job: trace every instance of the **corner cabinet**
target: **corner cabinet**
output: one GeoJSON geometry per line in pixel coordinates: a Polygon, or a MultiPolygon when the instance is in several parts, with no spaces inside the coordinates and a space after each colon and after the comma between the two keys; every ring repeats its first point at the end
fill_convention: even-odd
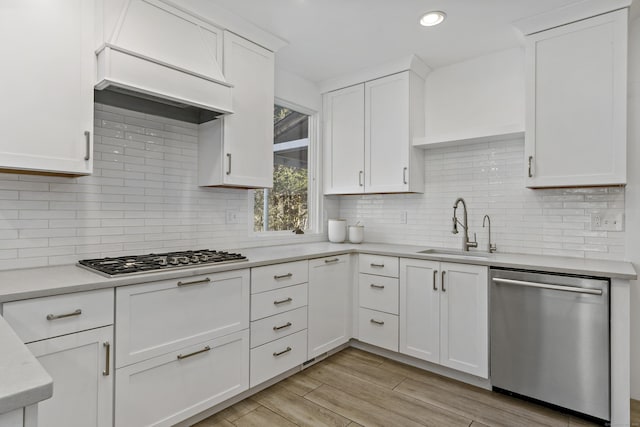
{"type": "Polygon", "coordinates": [[[309,260],[308,331],[308,358],[310,359],[335,348],[349,341],[351,337],[351,325],[352,289],[350,255],[339,255],[318,259],[309,260]]]}
{"type": "Polygon", "coordinates": [[[325,135],[324,153],[325,175],[324,194],[396,193],[424,191],[424,171],[422,151],[412,146],[414,136],[422,136],[424,129],[424,81],[413,71],[405,71],[357,85],[326,93],[324,97],[325,135]]]}
{"type": "Polygon", "coordinates": [[[92,173],[93,87],[95,78],[94,29],[94,0],[62,0],[54,2],[44,2],[35,0],[7,1],[0,9],[0,36],[4,41],[0,50],[4,59],[0,72],[0,79],[4,82],[0,104],[0,123],[4,134],[0,140],[0,169],[18,171],[67,175],[86,175],[92,173]]]}
{"type": "Polygon", "coordinates": [[[249,188],[270,188],[273,184],[273,118],[274,96],[274,53],[232,33],[224,31],[223,66],[226,81],[233,85],[233,113],[222,118],[201,124],[199,128],[199,152],[198,177],[200,186],[223,186],[249,188]]]}
{"type": "Polygon", "coordinates": [[[400,352],[424,360],[484,378],[488,377],[488,268],[483,266],[410,259],[400,259],[400,352]]]}
{"type": "Polygon", "coordinates": [[[626,169],[627,43],[628,9],[619,10],[530,35],[526,39],[526,108],[525,167],[526,185],[531,188],[551,187],[618,185],[626,184],[626,169]]]}

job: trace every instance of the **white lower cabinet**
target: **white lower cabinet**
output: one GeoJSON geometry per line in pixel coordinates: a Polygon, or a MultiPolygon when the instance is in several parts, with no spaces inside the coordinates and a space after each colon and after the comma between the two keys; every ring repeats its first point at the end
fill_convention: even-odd
{"type": "Polygon", "coordinates": [[[24,416],[23,418],[24,409],[20,408],[6,413],[0,414],[0,427],[23,427],[24,423],[24,416]]]}
{"type": "Polygon", "coordinates": [[[351,330],[351,315],[352,285],[350,255],[339,255],[309,260],[309,295],[308,318],[308,358],[310,359],[335,348],[349,341],[352,335],[351,330]]]}
{"type": "Polygon", "coordinates": [[[116,370],[115,427],[146,426],[170,426],[226,400],[247,389],[249,384],[249,334],[248,329],[235,333],[187,347],[116,370]]]}
{"type": "Polygon", "coordinates": [[[303,330],[293,334],[262,345],[251,350],[250,379],[250,386],[253,387],[259,384],[301,364],[307,360],[307,331],[303,330]]]}
{"type": "Polygon", "coordinates": [[[359,336],[360,341],[393,351],[398,352],[398,316],[378,311],[360,307],[358,316],[359,336]]]}
{"type": "Polygon", "coordinates": [[[113,361],[111,350],[113,339],[113,326],[99,328],[35,342],[26,345],[53,379],[54,386],[53,397],[38,404],[37,419],[37,427],[105,427],[112,426],[113,406],[113,361]]]}
{"type": "Polygon", "coordinates": [[[484,378],[488,378],[488,268],[483,266],[410,259],[400,259],[400,352],[412,356],[484,378]]]}

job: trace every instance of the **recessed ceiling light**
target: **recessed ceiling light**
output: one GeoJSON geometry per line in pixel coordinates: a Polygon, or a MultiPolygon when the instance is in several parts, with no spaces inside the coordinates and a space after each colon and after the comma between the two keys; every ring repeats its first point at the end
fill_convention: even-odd
{"type": "Polygon", "coordinates": [[[439,24],[443,22],[446,16],[445,12],[439,11],[432,11],[424,14],[419,21],[422,26],[434,26],[439,24]]]}

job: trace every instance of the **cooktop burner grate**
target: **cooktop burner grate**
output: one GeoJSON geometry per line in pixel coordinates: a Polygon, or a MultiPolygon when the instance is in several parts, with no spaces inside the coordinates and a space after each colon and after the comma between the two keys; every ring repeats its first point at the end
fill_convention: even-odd
{"type": "Polygon", "coordinates": [[[169,270],[191,268],[207,265],[247,261],[246,257],[238,253],[231,253],[223,251],[219,251],[204,249],[200,250],[173,252],[132,256],[112,257],[93,259],[79,260],[78,265],[107,277],[113,277],[123,275],[139,274],[164,270],[169,270]]]}

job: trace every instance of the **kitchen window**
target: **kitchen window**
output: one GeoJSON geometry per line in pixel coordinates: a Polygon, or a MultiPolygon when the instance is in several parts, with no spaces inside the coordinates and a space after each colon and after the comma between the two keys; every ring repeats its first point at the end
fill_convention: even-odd
{"type": "Polygon", "coordinates": [[[315,201],[318,192],[314,184],[315,161],[316,157],[314,140],[316,116],[311,112],[297,106],[293,106],[283,102],[279,102],[274,105],[273,178],[273,188],[253,191],[252,221],[254,233],[271,232],[284,232],[300,234],[314,231],[315,207],[319,204],[315,201]]]}

